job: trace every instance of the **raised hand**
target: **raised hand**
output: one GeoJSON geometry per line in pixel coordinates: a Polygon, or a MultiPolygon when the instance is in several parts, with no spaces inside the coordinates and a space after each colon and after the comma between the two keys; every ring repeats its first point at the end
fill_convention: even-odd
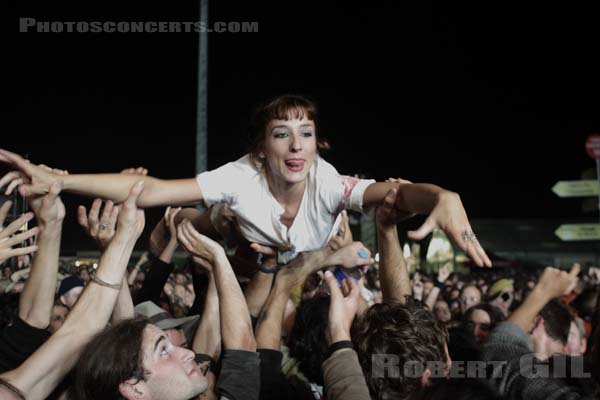
{"type": "Polygon", "coordinates": [[[115,233],[117,219],[119,214],[120,208],[111,201],[104,202],[104,207],[100,216],[100,211],[103,201],[100,199],[95,199],[90,209],[89,214],[86,214],[86,208],[81,205],[78,208],[78,222],[89,236],[96,241],[101,250],[105,249],[112,239],[115,233]]]}
{"type": "Polygon", "coordinates": [[[413,278],[412,290],[413,292],[413,297],[418,300],[422,300],[424,286],[419,276],[416,272],[413,278]]]}
{"type": "Polygon", "coordinates": [[[8,200],[0,206],[0,232],[2,231],[4,227],[4,223],[12,205],[12,201],[8,200]]]}
{"type": "Polygon", "coordinates": [[[31,211],[23,215],[4,228],[0,229],[0,264],[12,257],[27,254],[31,254],[37,250],[37,245],[32,245],[24,247],[12,248],[12,246],[25,242],[30,238],[38,234],[39,228],[35,227],[21,233],[15,234],[23,225],[33,219],[34,215],[31,211]]]}
{"type": "MultiPolygon", "coordinates": [[[[399,210],[395,206],[397,193],[397,189],[393,188],[388,191],[381,205],[378,206],[376,213],[376,221],[379,229],[388,229],[395,228],[397,223],[413,216],[416,214],[399,210]]],[[[412,182],[398,178],[388,178],[385,182],[394,183],[412,183],[412,182]]]]}
{"type": "Polygon", "coordinates": [[[58,180],[51,184],[48,194],[42,196],[36,195],[32,195],[27,198],[30,207],[36,216],[38,222],[41,226],[53,223],[62,223],[65,216],[65,208],[59,196],[64,184],[62,180],[58,180]]]}
{"type": "Polygon", "coordinates": [[[324,276],[331,294],[331,298],[328,317],[328,339],[333,343],[344,340],[350,340],[350,328],[358,310],[359,297],[360,293],[360,284],[351,279],[345,279],[342,283],[342,288],[339,287],[337,281],[331,271],[326,271],[324,276]]]}
{"type": "Polygon", "coordinates": [[[537,286],[541,291],[543,293],[551,299],[557,297],[568,294],[574,289],[577,283],[577,276],[580,272],[580,268],[578,264],[575,264],[569,272],[550,267],[545,268],[545,269],[537,285],[537,286]]]}
{"type": "Polygon", "coordinates": [[[439,269],[437,278],[439,283],[443,283],[447,280],[451,273],[451,269],[452,265],[450,262],[447,262],[439,269]]]}
{"type": "Polygon", "coordinates": [[[352,243],[353,242],[353,238],[349,223],[349,220],[346,209],[341,212],[342,220],[337,233],[330,241],[328,245],[331,249],[335,251],[352,243]]]}
{"type": "Polygon", "coordinates": [[[133,185],[127,198],[124,203],[122,203],[116,225],[117,227],[115,237],[123,235],[124,236],[136,240],[138,239],[142,232],[145,224],[144,210],[137,208],[137,201],[144,188],[144,181],[140,181],[133,185]]]}
{"type": "Polygon", "coordinates": [[[169,243],[176,244],[177,240],[177,228],[175,225],[175,216],[181,211],[181,207],[174,208],[168,207],[166,208],[163,218],[155,227],[150,235],[149,248],[150,252],[156,256],[160,256],[169,243]]]}
{"type": "Polygon", "coordinates": [[[215,264],[216,258],[225,257],[225,251],[218,243],[204,235],[200,234],[193,226],[190,221],[186,219],[177,227],[177,238],[179,242],[189,254],[195,257],[195,261],[207,267],[215,264]]]}

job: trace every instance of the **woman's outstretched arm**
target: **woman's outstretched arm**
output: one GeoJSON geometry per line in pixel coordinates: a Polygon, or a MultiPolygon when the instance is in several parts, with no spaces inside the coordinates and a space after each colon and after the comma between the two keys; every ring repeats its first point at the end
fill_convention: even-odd
{"type": "Polygon", "coordinates": [[[363,205],[366,207],[380,205],[390,189],[397,188],[397,193],[395,206],[397,210],[410,213],[427,214],[429,215],[421,227],[415,231],[407,232],[408,237],[413,240],[421,240],[436,228],[443,230],[449,238],[461,248],[479,266],[486,266],[491,267],[491,262],[472,231],[467,215],[459,195],[432,184],[414,184],[407,181],[397,180],[390,182],[377,182],[368,186],[363,195],[363,205]]]}
{"type": "Polygon", "coordinates": [[[121,203],[126,199],[131,188],[137,181],[143,180],[145,189],[138,201],[138,206],[144,208],[171,205],[190,205],[200,203],[203,198],[202,193],[195,178],[167,180],[133,174],[120,174],[116,173],[104,174],[72,174],[64,175],[47,168],[32,164],[17,154],[4,150],[0,150],[0,161],[15,169],[0,178],[0,188],[6,187],[6,193],[8,194],[17,187],[22,196],[41,195],[47,193],[52,183],[60,179],[64,182],[63,192],[70,192],[88,197],[101,198],[117,203],[121,203]]]}

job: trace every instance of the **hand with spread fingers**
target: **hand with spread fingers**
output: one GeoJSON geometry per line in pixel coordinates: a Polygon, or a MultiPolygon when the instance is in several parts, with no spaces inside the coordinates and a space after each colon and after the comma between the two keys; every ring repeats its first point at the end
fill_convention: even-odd
{"type": "Polygon", "coordinates": [[[86,212],[86,208],[81,205],[78,208],[78,222],[84,229],[89,236],[96,241],[101,250],[105,249],[112,239],[115,233],[116,225],[120,209],[111,200],[103,202],[101,199],[94,199],[88,215],[86,212]],[[99,212],[104,202],[102,213],[99,212]]]}
{"type": "Polygon", "coordinates": [[[151,233],[149,243],[149,249],[151,253],[158,257],[159,257],[167,247],[171,247],[175,251],[177,244],[177,227],[175,224],[175,218],[182,208],[180,207],[173,208],[171,207],[167,207],[163,218],[155,227],[151,233]]]}
{"type": "MultiPolygon", "coordinates": [[[[35,227],[21,233],[17,233],[25,224],[33,219],[34,215],[32,212],[28,212],[15,220],[7,226],[0,229],[0,265],[9,258],[21,255],[34,253],[38,249],[37,245],[33,245],[22,247],[13,248],[13,246],[23,243],[27,244],[28,239],[38,234],[39,228],[35,227]]],[[[0,226],[2,226],[7,213],[4,213],[0,226]]],[[[4,209],[9,207],[3,206],[4,209]]]]}
{"type": "Polygon", "coordinates": [[[417,230],[407,232],[408,238],[414,240],[421,240],[424,238],[436,228],[443,230],[450,239],[455,243],[479,266],[484,266],[491,267],[492,263],[480,244],[472,230],[465,210],[463,206],[459,194],[446,191],[439,194],[436,204],[432,211],[421,227],[417,230]]]}
{"type": "Polygon", "coordinates": [[[177,238],[179,242],[189,254],[195,257],[195,261],[206,267],[214,265],[217,258],[226,258],[225,252],[222,246],[213,240],[204,235],[198,233],[189,220],[186,219],[181,222],[177,228],[177,238]]]}

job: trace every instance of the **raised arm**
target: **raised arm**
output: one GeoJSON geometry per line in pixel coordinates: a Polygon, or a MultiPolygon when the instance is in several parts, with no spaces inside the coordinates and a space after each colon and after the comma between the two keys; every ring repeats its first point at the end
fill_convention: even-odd
{"type": "Polygon", "coordinates": [[[251,279],[244,291],[244,295],[249,309],[250,315],[254,318],[258,318],[271,290],[273,282],[274,273],[270,273],[269,269],[275,269],[277,266],[276,255],[275,251],[271,248],[254,243],[250,245],[254,251],[262,255],[263,260],[262,261],[261,269],[257,270],[251,279]]]}
{"type": "Polygon", "coordinates": [[[539,281],[531,293],[520,307],[511,314],[509,321],[518,326],[526,332],[529,332],[534,322],[535,318],[546,304],[556,297],[570,293],[577,283],[577,276],[579,272],[579,267],[573,267],[569,273],[548,266],[544,271],[539,281]]]}
{"type": "Polygon", "coordinates": [[[2,379],[6,380],[23,393],[28,400],[44,399],[75,364],[83,347],[93,335],[101,331],[105,326],[113,310],[119,290],[115,288],[121,283],[130,256],[136,241],[143,229],[144,223],[143,212],[135,206],[144,184],[135,184],[120,213],[116,234],[101,257],[95,278],[87,286],[62,327],[39,349],[18,368],[0,375],[2,379]]]}
{"type": "Polygon", "coordinates": [[[215,281],[212,271],[212,267],[205,263],[200,259],[194,256],[194,261],[206,269],[209,276],[209,282],[206,294],[206,300],[204,304],[204,309],[193,340],[192,350],[196,353],[205,354],[211,357],[217,362],[221,352],[221,338],[220,315],[219,299],[215,281]]]}
{"type": "Polygon", "coordinates": [[[185,220],[178,227],[178,239],[187,252],[211,265],[218,294],[220,310],[221,333],[224,349],[244,350],[253,352],[257,349],[249,312],[243,294],[223,248],[211,239],[198,233],[189,221],[185,220]]]}
{"type": "Polygon", "coordinates": [[[359,286],[351,279],[344,280],[340,289],[336,280],[330,271],[325,271],[325,280],[331,292],[331,298],[328,316],[327,339],[331,353],[322,365],[325,390],[327,400],[366,400],[370,398],[366,382],[355,351],[351,347],[351,339],[350,330],[359,307],[359,286]],[[331,345],[342,346],[337,350],[331,345]]]}
{"type": "Polygon", "coordinates": [[[259,318],[256,329],[257,348],[280,351],[282,325],[286,306],[292,290],[295,286],[304,282],[309,275],[324,267],[324,264],[330,250],[325,250],[318,251],[300,254],[287,265],[283,267],[277,275],[275,282],[268,296],[259,318]]]}
{"type": "Polygon", "coordinates": [[[440,228],[479,266],[491,266],[491,262],[476,238],[472,230],[465,210],[458,194],[441,188],[435,185],[418,183],[413,184],[406,181],[396,182],[379,182],[369,185],[363,194],[363,203],[365,207],[380,205],[391,188],[397,189],[395,208],[409,213],[430,214],[423,224],[417,231],[408,231],[408,238],[415,240],[420,240],[427,236],[434,228],[440,228]]]}
{"type": "MultiPolygon", "coordinates": [[[[90,209],[89,214],[86,214],[86,210],[84,206],[79,206],[78,211],[78,222],[90,237],[95,240],[101,251],[104,251],[115,235],[117,219],[120,209],[110,200],[105,202],[100,214],[100,210],[103,202],[99,199],[95,199],[90,209]]],[[[115,323],[122,320],[134,317],[134,307],[129,288],[126,276],[124,276],[119,293],[111,319],[111,323],[115,323]]]]}
{"type": "Polygon", "coordinates": [[[119,174],[71,174],[63,176],[30,163],[17,154],[4,150],[0,150],[0,161],[12,167],[15,171],[10,172],[0,179],[0,189],[6,185],[9,194],[17,185],[22,196],[29,196],[35,194],[39,195],[47,193],[52,183],[60,179],[64,181],[63,191],[90,197],[97,197],[120,203],[126,199],[132,185],[142,179],[145,184],[145,190],[138,200],[138,206],[145,208],[157,206],[198,204],[202,199],[202,193],[195,179],[160,180],[156,178],[127,173],[119,174]]]}
{"type": "Polygon", "coordinates": [[[63,220],[65,216],[65,208],[59,196],[61,186],[60,181],[54,183],[47,195],[29,198],[29,204],[37,218],[39,232],[37,241],[38,251],[33,260],[30,274],[19,300],[19,317],[30,325],[40,329],[46,329],[50,323],[56,287],[60,246],[63,220]]]}
{"type": "Polygon", "coordinates": [[[400,244],[396,226],[398,218],[398,212],[394,205],[396,201],[397,189],[394,188],[390,190],[377,210],[376,216],[378,245],[379,257],[380,257],[379,266],[380,279],[383,298],[384,302],[389,303],[394,302],[401,303],[405,303],[405,297],[411,295],[410,279],[400,244]]]}

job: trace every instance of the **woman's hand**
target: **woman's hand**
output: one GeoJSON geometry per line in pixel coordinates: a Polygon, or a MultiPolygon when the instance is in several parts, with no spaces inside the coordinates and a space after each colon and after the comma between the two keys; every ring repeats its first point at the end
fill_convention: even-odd
{"type": "Polygon", "coordinates": [[[8,184],[5,194],[11,194],[13,190],[17,187],[22,197],[29,197],[35,195],[43,195],[48,193],[52,184],[60,179],[61,175],[67,175],[66,171],[55,170],[48,167],[35,165],[15,153],[0,149],[0,162],[4,162],[16,170],[7,173],[0,180],[0,189],[8,184]]]}
{"type": "Polygon", "coordinates": [[[415,231],[407,231],[408,238],[412,240],[421,240],[424,238],[436,228],[443,230],[450,239],[454,242],[479,266],[486,266],[491,267],[492,263],[476,238],[472,230],[465,210],[458,194],[449,191],[445,191],[439,195],[437,203],[428,217],[420,228],[415,231]]]}
{"type": "Polygon", "coordinates": [[[374,261],[371,257],[370,251],[360,242],[353,242],[329,255],[326,261],[325,266],[341,265],[347,268],[351,268],[359,266],[372,264],[374,261]]]}

